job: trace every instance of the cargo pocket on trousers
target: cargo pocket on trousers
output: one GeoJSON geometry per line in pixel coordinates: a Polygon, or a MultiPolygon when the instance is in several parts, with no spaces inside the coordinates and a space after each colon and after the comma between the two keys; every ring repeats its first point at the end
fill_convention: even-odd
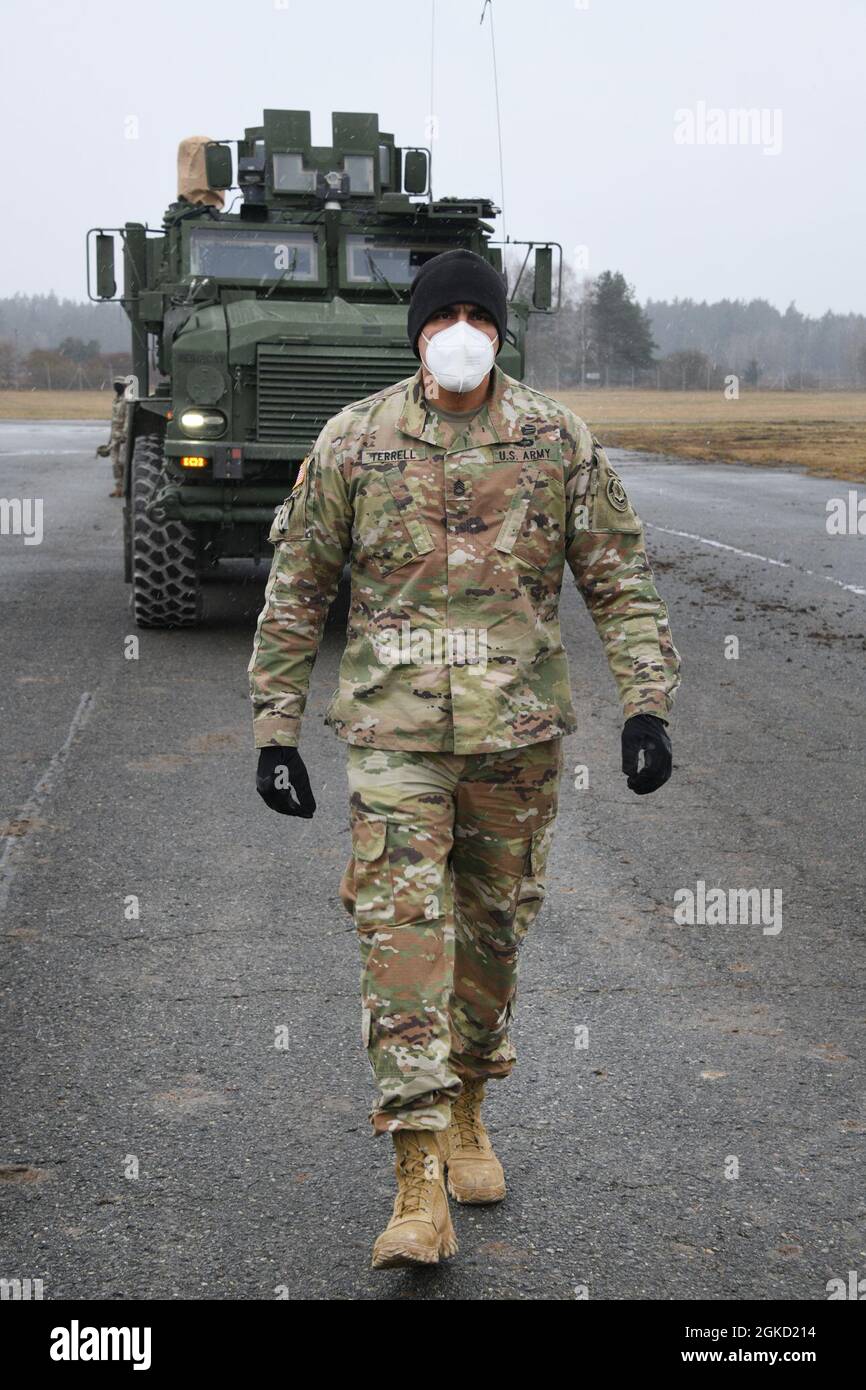
{"type": "Polygon", "coordinates": [[[415,824],[352,808],[354,915],[359,930],[371,930],[381,927],[435,926],[442,915],[444,891],[443,865],[427,831],[415,824]]]}
{"type": "Polygon", "coordinates": [[[523,875],[520,887],[515,925],[516,935],[522,937],[540,910],[546,894],[546,869],[554,831],[555,818],[551,818],[534,832],[528,845],[523,875]]]}
{"type": "Polygon", "coordinates": [[[394,923],[394,899],[387,846],[387,819],[383,816],[352,812],[352,850],[354,865],[354,916],[358,929],[370,929],[394,923]]]}

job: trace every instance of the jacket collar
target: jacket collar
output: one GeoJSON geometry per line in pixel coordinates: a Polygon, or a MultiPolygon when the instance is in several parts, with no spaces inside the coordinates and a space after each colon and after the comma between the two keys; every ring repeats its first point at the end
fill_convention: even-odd
{"type": "MultiPolygon", "coordinates": [[[[507,441],[519,441],[522,437],[520,413],[513,389],[521,385],[494,364],[492,390],[484,406],[470,423],[463,448],[467,448],[507,441]]],[[[423,386],[422,369],[420,365],[415,375],[407,382],[402,410],[396,422],[396,429],[409,436],[443,448],[449,448],[450,423],[443,422],[434,411],[428,409],[423,386]]]]}

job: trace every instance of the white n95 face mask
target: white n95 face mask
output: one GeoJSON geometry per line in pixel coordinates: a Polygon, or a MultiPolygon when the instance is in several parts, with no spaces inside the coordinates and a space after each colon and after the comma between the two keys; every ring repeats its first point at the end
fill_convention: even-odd
{"type": "Polygon", "coordinates": [[[459,393],[467,392],[477,387],[493,367],[495,355],[493,341],[484,333],[468,324],[464,319],[430,337],[421,333],[428,347],[426,365],[437,382],[443,389],[459,393]]]}

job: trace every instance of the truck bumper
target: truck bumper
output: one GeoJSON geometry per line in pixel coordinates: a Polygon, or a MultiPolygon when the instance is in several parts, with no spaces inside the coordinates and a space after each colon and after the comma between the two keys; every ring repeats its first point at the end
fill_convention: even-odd
{"type": "Polygon", "coordinates": [[[231,484],[203,484],[189,485],[170,483],[159,490],[148,508],[148,512],[157,517],[189,523],[213,523],[229,525],[250,522],[270,527],[276,510],[286,498],[286,487],[260,486],[245,486],[239,489],[231,484]]]}

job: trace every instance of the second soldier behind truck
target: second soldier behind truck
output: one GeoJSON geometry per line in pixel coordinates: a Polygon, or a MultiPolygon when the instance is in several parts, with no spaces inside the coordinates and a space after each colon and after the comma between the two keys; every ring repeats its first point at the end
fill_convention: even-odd
{"type": "Polygon", "coordinates": [[[97,448],[96,452],[99,457],[111,457],[114,486],[113,490],[109,495],[113,497],[123,496],[124,460],[128,428],[128,405],[125,393],[128,382],[126,376],[117,376],[113,379],[114,397],[112,404],[110,427],[110,437],[108,443],[97,448]]]}
{"type": "Polygon", "coordinates": [[[505,1197],[505,1176],[480,1115],[485,1083],[509,1075],[516,1056],[508,1031],[516,997],[518,949],[542,902],[563,761],[562,738],[577,728],[557,613],[565,564],[569,566],[603,643],[623,710],[622,765],[633,792],[652,793],[671,776],[671,747],[666,727],[681,665],[646,554],[642,527],[621,481],[584,422],[551,398],[502,373],[493,360],[504,340],[507,310],[503,278],[486,259],[459,249],[429,259],[413,281],[407,331],[421,365],[414,376],[348,407],[325,425],[271,529],[275,552],[250,664],[259,793],[279,813],[311,817],[316,805],[297,746],[311,672],[344,563],[350,560],[352,587],[346,648],[325,720],[347,744],[352,853],[340,886],[341,902],[354,919],[361,953],[362,1033],[379,1094],[370,1116],[375,1134],[390,1134],[396,1150],[397,1192],[392,1217],[372,1249],[374,1268],[434,1262],[458,1250],[447,1199],[484,1204],[505,1197]]]}

